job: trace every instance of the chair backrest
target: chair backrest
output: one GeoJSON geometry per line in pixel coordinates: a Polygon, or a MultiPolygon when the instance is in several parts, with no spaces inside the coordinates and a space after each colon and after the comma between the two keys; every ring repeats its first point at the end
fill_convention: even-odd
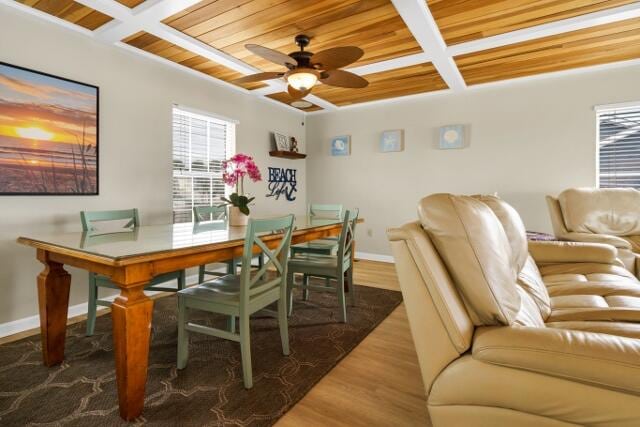
{"type": "Polygon", "coordinates": [[[341,219],[343,211],[343,206],[339,204],[310,204],[308,207],[308,215],[313,218],[337,219],[341,219]]]}
{"type": "Polygon", "coordinates": [[[629,236],[640,235],[640,191],[630,188],[570,188],[557,195],[566,228],[570,231],[575,232],[605,234],[617,236],[629,236]]]}
{"type": "Polygon", "coordinates": [[[93,211],[81,211],[80,214],[83,231],[95,231],[97,228],[97,223],[102,222],[128,220],[122,228],[134,228],[140,226],[140,222],[137,208],[121,210],[93,211]]]}
{"type": "Polygon", "coordinates": [[[240,298],[242,305],[245,306],[252,299],[279,286],[284,295],[286,291],[286,280],[289,251],[293,229],[294,214],[283,217],[271,219],[250,219],[247,228],[243,253],[240,279],[241,283],[240,298]],[[252,275],[251,264],[253,256],[253,250],[256,246],[263,251],[265,259],[263,266],[252,275]],[[261,237],[276,234],[283,234],[279,244],[274,250],[269,249],[261,237]]]}
{"type": "Polygon", "coordinates": [[[197,223],[204,221],[227,220],[228,216],[227,211],[227,206],[223,204],[222,205],[210,206],[193,206],[194,222],[197,223]]]}
{"type": "Polygon", "coordinates": [[[338,265],[344,265],[345,262],[351,259],[352,255],[352,251],[354,247],[355,231],[359,213],[359,209],[352,209],[345,212],[341,232],[338,241],[337,255],[338,259],[338,265]]]}

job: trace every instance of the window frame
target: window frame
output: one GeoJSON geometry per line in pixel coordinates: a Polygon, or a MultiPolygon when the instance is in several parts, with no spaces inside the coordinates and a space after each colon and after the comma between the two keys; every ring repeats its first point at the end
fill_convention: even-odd
{"type": "MultiPolygon", "coordinates": [[[[213,181],[215,179],[211,170],[211,140],[210,133],[212,124],[225,126],[225,159],[229,158],[235,154],[236,146],[236,128],[239,123],[239,121],[215,114],[194,109],[177,104],[173,104],[171,111],[171,184],[172,191],[171,194],[172,222],[176,224],[176,212],[186,212],[186,209],[175,209],[175,181],[176,177],[187,178],[191,178],[191,204],[190,211],[191,219],[190,223],[194,221],[193,212],[193,208],[196,204],[194,180],[198,178],[207,178],[213,181]],[[174,165],[176,150],[175,127],[177,113],[190,118],[189,129],[187,133],[188,139],[188,168],[184,168],[179,174],[176,174],[177,170],[174,165]],[[192,168],[193,157],[192,140],[194,134],[191,129],[193,119],[206,121],[206,134],[207,148],[206,163],[207,171],[194,171],[192,168]]],[[[213,195],[213,185],[209,194],[209,201],[210,205],[214,204],[213,195]]],[[[223,183],[225,196],[229,196],[231,190],[223,183]]]]}
{"type": "MultiPolygon", "coordinates": [[[[609,114],[614,111],[621,110],[637,110],[640,114],[640,100],[612,104],[598,105],[594,106],[595,115],[596,131],[595,137],[596,153],[595,159],[596,177],[595,188],[601,188],[601,153],[600,155],[601,147],[601,137],[600,133],[601,127],[601,116],[605,114],[609,114]]],[[[640,190],[640,187],[631,187],[636,189],[640,190]]],[[[640,167],[638,172],[640,175],[640,167]]]]}

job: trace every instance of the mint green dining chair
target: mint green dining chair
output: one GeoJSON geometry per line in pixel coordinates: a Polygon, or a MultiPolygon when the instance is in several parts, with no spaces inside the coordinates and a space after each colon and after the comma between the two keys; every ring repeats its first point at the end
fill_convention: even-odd
{"type": "MultiPolygon", "coordinates": [[[[335,254],[338,244],[338,238],[334,237],[326,237],[326,238],[298,244],[291,247],[291,256],[294,257],[299,254],[308,254],[306,253],[329,255],[335,254]]],[[[310,204],[308,207],[307,214],[310,220],[317,219],[342,219],[343,206],[338,204],[310,204]]]]}
{"type": "Polygon", "coordinates": [[[356,304],[356,288],[353,282],[353,271],[352,252],[354,247],[355,229],[359,213],[358,209],[345,211],[341,232],[338,239],[338,247],[335,255],[305,254],[290,258],[288,266],[288,275],[287,279],[288,289],[288,306],[290,315],[293,308],[293,288],[302,288],[304,294],[308,289],[326,292],[336,292],[343,322],[347,323],[347,316],[345,294],[345,274],[349,284],[349,292],[352,306],[356,304]],[[312,285],[308,282],[310,277],[319,277],[327,280],[335,280],[336,287],[327,286],[326,281],[324,286],[312,285]],[[295,282],[295,273],[303,274],[303,279],[301,285],[295,282]]]}
{"type": "MultiPolygon", "coordinates": [[[[140,225],[139,215],[137,209],[129,209],[125,210],[93,211],[92,212],[82,211],[80,214],[83,231],[86,233],[100,233],[99,227],[100,223],[119,221],[122,223],[122,229],[130,229],[133,234],[140,225]]],[[[107,277],[93,272],[89,272],[89,288],[88,307],[86,331],[86,336],[91,336],[94,334],[97,310],[97,305],[108,307],[112,305],[111,301],[99,299],[99,288],[119,289],[120,288],[107,277]]],[[[184,270],[166,273],[153,278],[145,290],[175,292],[185,288],[186,282],[186,275],[184,270]],[[177,288],[160,287],[159,285],[173,280],[177,280],[177,288]]],[[[109,234],[108,230],[105,234],[109,234]]],[[[120,233],[123,231],[116,231],[120,233]]]]}
{"type": "MultiPolygon", "coordinates": [[[[193,210],[194,214],[194,224],[198,225],[205,221],[210,221],[223,220],[228,223],[228,214],[226,205],[219,205],[215,206],[194,206],[193,210]]],[[[226,263],[227,268],[225,273],[213,270],[206,270],[206,265],[199,266],[198,283],[204,283],[205,275],[209,275],[219,277],[229,274],[235,274],[238,266],[239,260],[235,259],[230,259],[226,263]]],[[[262,268],[264,261],[264,255],[260,253],[257,257],[258,263],[253,267],[262,268]]]]}
{"type": "Polygon", "coordinates": [[[287,288],[286,283],[288,258],[293,227],[294,215],[289,216],[273,219],[249,220],[245,240],[240,275],[228,275],[178,292],[178,334],[177,367],[182,370],[186,367],[188,358],[188,332],[200,333],[240,343],[244,387],[248,389],[252,388],[253,384],[250,344],[250,316],[277,301],[277,314],[283,354],[288,356],[289,350],[287,315],[287,288]],[[228,331],[189,322],[187,316],[189,309],[201,310],[226,315],[231,319],[239,318],[239,332],[236,334],[235,321],[229,323],[228,331]],[[251,261],[253,257],[253,250],[256,246],[262,250],[268,261],[257,271],[251,269],[251,261]],[[276,250],[270,250],[260,236],[281,232],[283,236],[276,250]]]}
{"type": "MultiPolygon", "coordinates": [[[[222,220],[228,223],[227,205],[219,205],[215,206],[193,206],[194,222],[197,225],[206,221],[215,221],[222,220]]],[[[203,283],[206,275],[220,277],[229,274],[234,274],[237,266],[236,260],[232,259],[226,262],[226,271],[225,273],[213,270],[207,270],[205,265],[200,265],[198,275],[198,283],[203,283]]]]}

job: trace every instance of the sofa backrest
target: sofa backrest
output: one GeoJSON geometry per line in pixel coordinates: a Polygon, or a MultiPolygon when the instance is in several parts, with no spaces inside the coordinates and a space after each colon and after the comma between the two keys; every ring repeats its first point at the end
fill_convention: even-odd
{"type": "MultiPolygon", "coordinates": [[[[525,226],[519,214],[513,207],[503,200],[496,196],[490,195],[477,195],[473,197],[486,204],[495,214],[503,227],[507,236],[512,249],[513,259],[518,269],[518,283],[529,296],[538,308],[540,317],[544,320],[548,318],[551,312],[551,304],[549,295],[539,270],[533,259],[529,253],[529,248],[525,226]]],[[[538,318],[537,313],[529,313],[527,318],[534,319],[538,318]]],[[[526,305],[525,309],[531,306],[526,305]]]]}
{"type": "Polygon", "coordinates": [[[565,226],[569,231],[587,233],[606,234],[620,236],[640,235],[640,191],[630,188],[601,189],[591,188],[576,188],[563,191],[557,198],[561,209],[565,226]]]}
{"type": "Polygon", "coordinates": [[[520,254],[512,249],[505,230],[495,214],[486,204],[470,196],[457,196],[449,194],[435,194],[421,199],[418,209],[420,221],[445,264],[466,306],[474,325],[512,325],[521,307],[521,300],[516,283],[520,269],[518,265],[520,254]]]}

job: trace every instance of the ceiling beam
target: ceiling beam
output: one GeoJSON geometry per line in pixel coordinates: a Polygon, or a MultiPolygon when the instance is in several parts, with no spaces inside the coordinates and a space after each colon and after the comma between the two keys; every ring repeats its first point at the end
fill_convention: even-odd
{"type": "Polygon", "coordinates": [[[425,0],[391,0],[397,11],[424,52],[431,57],[432,63],[448,86],[454,91],[458,91],[465,88],[466,84],[452,57],[447,52],[447,47],[433,16],[428,8],[425,0]]]}
{"type": "Polygon", "coordinates": [[[447,48],[447,52],[449,56],[456,56],[481,51],[532,40],[579,30],[629,19],[640,17],[640,1],[630,4],[553,22],[480,39],[454,45],[447,48]]]}
{"type": "Polygon", "coordinates": [[[95,31],[96,37],[111,43],[115,43],[144,29],[147,25],[157,23],[175,14],[200,2],[200,0],[147,0],[134,9],[130,9],[114,0],[77,0],[78,2],[115,18],[115,20],[102,26],[95,31]]]}

